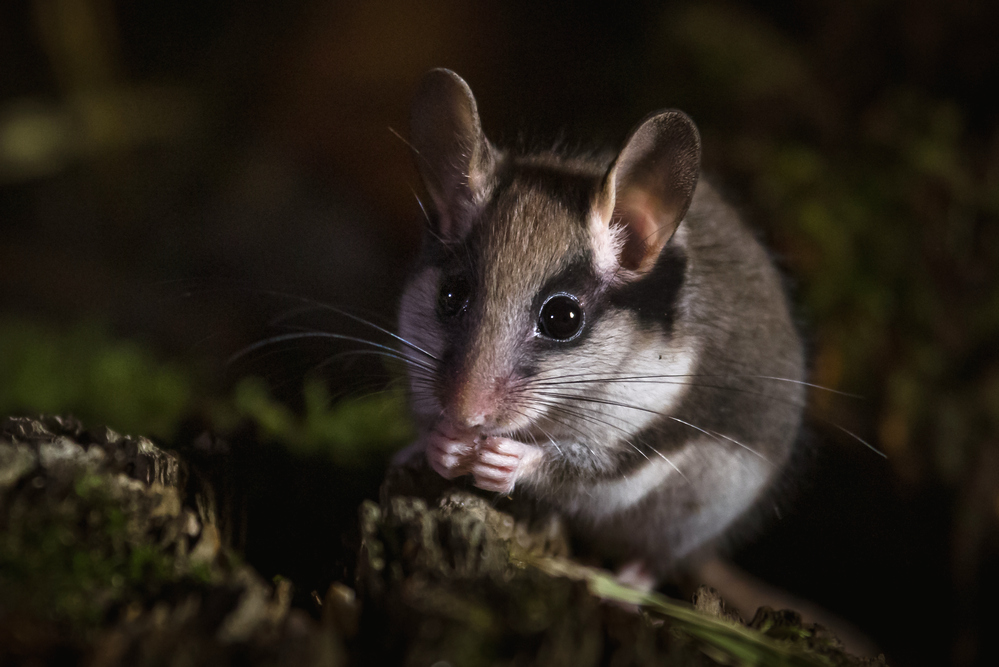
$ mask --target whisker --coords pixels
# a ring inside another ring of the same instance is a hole
[[[631,433],[623,428],[592,416],[592,415],[569,409],[564,406],[549,403],[547,406],[551,409],[557,410],[580,419],[586,419],[594,423],[601,423],[605,425],[618,430],[626,436],[622,441],[630,446],[647,460],[649,460],[649,456],[630,439]],[[648,443],[641,442],[644,446],[648,447],[668,461],[669,460]]]
[[[621,426],[598,418],[590,414],[578,411],[553,401],[538,400],[538,404],[553,409],[557,409],[568,415],[587,420],[595,424],[601,424],[616,430],[625,435],[630,435],[630,431]],[[585,435],[585,431],[577,430],[581,434]],[[586,406],[577,406],[584,409]]]
[[[546,395],[557,398],[602,404],[636,410],[664,417],[695,429],[716,440],[723,438],[736,444],[765,461],[769,463],[765,456],[756,451],[750,447],[730,437],[719,433],[715,433],[696,426],[676,417],[649,408],[607,399],[600,399],[560,394],[549,394]],[[659,452],[654,447],[653,450]]]
[[[668,457],[656,448],[643,441],[640,441],[641,444],[648,448],[662,459],[680,475],[683,479],[689,483],[689,479],[684,474]],[[630,446],[647,460],[650,460],[647,454],[634,443],[629,437],[622,441]],[[562,409],[569,414],[573,414],[560,406],[549,406],[558,409]],[[577,418],[586,418],[586,414],[576,413]],[[622,432],[630,436],[630,433],[621,428]],[[615,427],[607,422],[602,422],[610,426]]]
[[[421,159],[425,159],[410,141],[405,138],[391,126],[387,126],[388,131],[391,133],[402,142],[416,155],[421,157]]]
[[[622,378],[608,378],[600,377],[590,380],[577,380],[561,383],[554,380],[535,384],[539,386],[550,386],[612,382],[619,381],[627,382],[634,381],[639,383],[660,378],[685,377],[713,377],[696,375],[686,376],[630,376]],[[678,418],[649,409],[620,402],[590,398],[580,395],[555,394],[545,391],[543,395],[570,400],[596,402],[648,412],[680,421]],[[733,391],[758,395],[771,400],[799,407],[802,403],[756,391],[735,387],[722,387],[697,383],[674,383],[726,391]],[[826,418],[814,415],[812,416],[840,430],[878,455],[887,459],[887,455],[882,451],[846,428]],[[851,398],[864,399],[859,395],[845,392],[801,381],[800,384]],[[721,433],[711,431],[706,434],[724,438],[746,449],[755,455],[769,462],[763,455],[744,444]],[[754,378],[793,382],[799,382],[784,378],[765,376],[742,375],[733,377]],[[586,374],[574,374],[578,377]]]
[[[702,428],[674,416],[667,416],[669,419],[699,431],[715,439],[722,438],[731,442],[743,448],[767,463],[773,465],[767,458],[755,450],[741,442],[721,433],[708,429]]]
[[[393,353],[397,352],[392,348],[363,338],[325,332],[311,331],[305,331],[274,336],[257,342],[242,349],[229,357],[226,362],[227,367],[239,359],[254,351],[275,343],[312,338],[322,338],[354,342],[373,346]]]
[[[645,384],[664,384],[694,387],[739,393],[757,396],[774,401],[797,407],[804,407],[808,403],[791,400],[780,396],[775,396],[765,392],[741,387],[722,386],[697,382],[641,379],[639,380],[620,380],[622,383]],[[547,384],[539,383],[539,386],[548,386],[557,387],[562,385],[611,384],[619,380],[611,379],[600,379],[598,380],[581,380],[562,383],[553,381]]]
[[[361,324],[368,326],[388,336],[437,363],[442,362],[439,358],[408,340],[389,330],[366,319],[343,309],[308,298],[294,295],[275,290],[261,290],[262,293],[283,298],[295,300],[313,305],[320,310],[326,310],[341,315]]]
[[[561,456],[562,452],[561,449],[553,437],[543,428],[539,425],[535,425],[548,439],[558,452]]]
[[[696,387],[721,391],[726,391],[758,396],[767,400],[795,407],[809,407],[809,402],[792,400],[781,396],[777,396],[764,392],[740,387],[722,386],[697,382],[673,382],[665,380],[644,379],[648,377],[654,378],[661,377],[669,378],[674,376],[633,376],[640,379],[632,380],[630,376],[625,376],[619,381],[638,384],[667,384]],[[554,380],[529,384],[524,388],[530,388],[531,385],[540,386],[579,385],[605,383],[609,384],[619,380],[618,378],[601,378],[590,380],[577,380],[561,383]],[[586,374],[573,374],[569,377],[580,377]],[[854,394],[844,394],[853,397],[860,397]],[[676,377],[685,377],[678,374]],[[695,378],[700,376],[690,375]],[[825,421],[822,417],[816,417]]]
[[[887,454],[869,443],[859,436],[836,423],[820,417],[822,421],[842,431],[862,444],[876,454],[887,460]]]
[[[584,431],[572,423],[559,418],[552,414],[545,415],[551,421],[577,433],[580,437],[578,444],[586,448],[593,455],[593,449],[588,445],[586,441],[588,434]],[[552,403],[546,407],[579,419],[584,419],[586,415],[575,414],[570,410],[564,408],[556,404]]]
[[[327,366],[339,359],[354,356],[364,356],[371,355],[398,361],[409,366],[410,372],[417,370],[425,371],[432,374],[435,370],[431,367],[422,364],[400,353],[392,353],[381,350],[347,350],[330,356],[313,369],[314,370]]]
[[[532,424],[533,427],[541,431],[548,439],[558,452],[560,454],[562,454],[562,450],[551,435],[543,428],[537,424]],[[511,407],[510,411],[526,418],[530,420],[529,414]],[[536,438],[532,435],[535,440],[535,444],[537,444]]]
[[[615,376],[604,376],[582,373],[543,379],[535,384],[542,386],[550,386],[564,384],[606,383],[617,382],[630,382],[641,383],[667,379],[688,378],[704,378],[727,379],[731,378],[744,379],[758,379],[797,384],[850,398],[863,400],[863,396],[804,381],[774,376],[743,374],[673,374],[651,375]],[[729,389],[729,387],[712,387],[719,389]],[[580,378],[566,381],[566,378]]]
[[[357,338],[347,338],[342,334],[334,334],[327,332],[317,331],[313,329],[305,327],[293,327],[289,326],[287,328],[300,333],[317,334],[323,336],[336,336],[344,340],[350,340],[367,344],[379,348],[379,350],[372,350],[367,352],[381,354],[387,357],[391,357],[408,364],[410,368],[417,368],[433,374],[438,370],[425,361],[412,358],[405,355],[400,351],[385,345],[367,339]],[[353,351],[345,351],[340,355],[347,355]],[[267,340],[274,341],[276,337]],[[265,343],[268,341],[264,340],[259,343]],[[359,350],[352,352],[362,353]]]
[[[416,192],[415,189],[410,186],[410,190],[414,197],[424,217],[426,222],[429,230],[431,224],[431,220],[427,211],[422,201]]]

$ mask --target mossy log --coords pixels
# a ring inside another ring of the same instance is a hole
[[[761,610],[748,625],[735,621],[714,593],[702,588],[694,606],[620,587],[606,573],[572,562],[558,518],[516,520],[489,498],[451,487],[425,469],[394,469],[383,484],[380,502],[366,501],[360,508],[360,551],[353,580],[334,582],[308,609],[291,606],[293,581],[266,581],[231,548],[215,488],[194,462],[144,439],[121,436],[106,428],[88,430],[73,419],[51,418],[9,418],[0,431],[0,664],[167,665],[348,665],[393,664],[420,666],[537,665],[550,666],[768,664],[807,665],[868,664],[847,655],[820,627],[803,625],[796,613]]]

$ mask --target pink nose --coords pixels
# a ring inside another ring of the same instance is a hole
[[[481,427],[485,423],[487,415],[482,411],[478,411],[474,413],[462,415],[461,424],[466,427],[471,428]]]
[[[446,411],[453,423],[463,428],[473,429],[482,427],[488,423],[495,417],[499,400],[497,386],[499,382],[493,379],[483,382],[464,382],[453,396],[449,405],[445,400]]]
[[[453,422],[458,425],[465,428],[477,428],[482,426],[486,423],[492,412],[488,405],[484,405],[487,401],[480,399],[477,397],[462,397],[466,400],[457,401],[453,408],[449,412]]]

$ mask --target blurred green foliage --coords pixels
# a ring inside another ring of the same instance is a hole
[[[303,388],[304,408],[299,415],[273,397],[265,381],[251,376],[239,381],[228,396],[213,396],[193,369],[159,360],[139,343],[114,338],[100,325],[85,322],[65,331],[22,320],[0,321],[0,414],[73,414],[91,426],[105,424],[122,432],[156,437],[169,442],[183,420],[197,414],[207,417],[215,429],[225,432],[248,420],[256,425],[265,439],[280,442],[296,454],[327,454],[336,464],[360,466],[403,446],[413,434],[401,392],[391,391],[333,402],[324,381],[308,378]]]
[[[693,3],[665,11],[655,42],[665,47],[656,57],[659,65],[684,69],[676,90],[692,104],[705,135],[709,166],[744,184],[749,211],[795,276],[799,298],[815,338],[814,379],[819,384],[857,391],[869,399],[860,408],[845,406],[818,394],[811,401],[821,415],[871,434],[902,478],[917,484],[934,479],[961,486],[974,473],[981,447],[999,431],[999,281],[999,127],[971,127],[965,110],[954,100],[936,97],[918,84],[897,83],[873,88],[862,96],[866,72],[838,51],[861,37],[881,16],[876,6],[826,6],[826,20],[810,27],[807,40],[792,36],[747,9],[727,3]]]
[[[91,322],[79,324],[63,332],[39,323],[19,319],[0,322],[0,413],[9,414],[24,412],[58,414],[71,413],[92,424],[105,423],[120,431],[169,439],[180,421],[192,407],[194,384],[191,373],[177,365],[159,361],[136,342],[113,339],[100,325]]]
[[[273,397],[266,383],[260,378],[251,377],[238,382],[230,401],[220,404],[215,413],[215,422],[221,425],[232,424],[239,419],[252,419],[267,437],[284,443],[294,452],[303,455],[325,453],[337,464],[358,466],[370,461],[373,455],[381,455],[400,448],[411,440],[414,434],[406,409],[402,392],[390,391],[332,403],[326,384],[317,378],[308,378],[303,388],[304,410],[300,416]]]

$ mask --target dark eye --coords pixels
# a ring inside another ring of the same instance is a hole
[[[464,276],[458,275],[446,277],[441,285],[437,301],[437,312],[440,317],[446,319],[455,317],[464,310],[468,302],[471,290],[468,280]]]
[[[562,341],[574,338],[582,328],[583,322],[583,311],[577,299],[569,294],[555,294],[547,299],[541,307],[538,324],[540,332],[545,336],[552,339]]]

